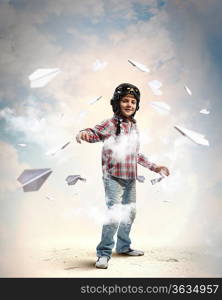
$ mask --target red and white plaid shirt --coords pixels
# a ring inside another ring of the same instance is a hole
[[[137,163],[153,171],[156,166],[155,164],[150,162],[143,154],[139,153],[139,134],[136,123],[136,119],[132,118],[132,122],[126,119],[127,118],[120,117],[121,124],[120,126],[121,130],[120,135],[116,136],[116,131],[117,127],[118,119],[115,114],[112,119],[105,120],[100,123],[93,128],[89,128],[85,129],[90,137],[90,143],[94,143],[96,142],[103,141],[104,143],[102,151],[102,165],[103,175],[109,174],[116,177],[124,179],[137,179]]]

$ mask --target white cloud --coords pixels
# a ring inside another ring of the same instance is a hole
[[[137,152],[137,143],[139,142],[138,139],[137,133],[135,131],[131,131],[131,133],[127,135],[122,135],[120,134],[116,140],[113,136],[112,136],[106,140],[105,139],[104,145],[104,149],[107,150],[111,150],[112,152],[112,156],[115,160],[124,162],[126,156],[131,154]]]
[[[135,207],[136,207],[135,203],[131,203],[133,204],[126,204],[124,205],[120,204],[116,204],[106,209],[104,220],[103,219],[104,224],[107,224],[118,223],[121,221],[122,223],[129,224],[131,223],[135,213]]]
[[[1,193],[10,192],[14,191],[20,187],[19,182],[18,184],[17,179],[20,174],[23,170],[23,169],[28,168],[28,164],[19,162],[19,160],[18,155],[16,149],[12,146],[6,143],[1,141],[0,143],[1,161],[1,172],[0,185],[0,189]]]

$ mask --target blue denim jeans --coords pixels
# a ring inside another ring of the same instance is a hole
[[[129,236],[132,224],[135,218],[136,212],[136,179],[131,179],[127,180],[108,175],[105,177],[103,177],[106,199],[106,216],[104,224],[103,224],[101,240],[96,249],[98,257],[105,256],[111,257],[113,247],[115,246],[114,237],[115,233],[117,232],[116,252],[119,253],[127,252],[130,247],[131,241]]]

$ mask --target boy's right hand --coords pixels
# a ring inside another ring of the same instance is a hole
[[[79,132],[76,136],[76,141],[79,143],[81,143],[81,139],[82,140],[89,142],[90,140],[90,136],[86,131],[83,131]]]

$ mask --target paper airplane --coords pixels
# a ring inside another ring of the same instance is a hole
[[[27,145],[28,144],[20,143],[16,145],[19,145],[17,146],[26,147]]]
[[[102,96],[100,96],[95,98],[94,98],[89,101],[88,104],[93,104],[102,98]]]
[[[143,176],[137,176],[137,179],[138,181],[143,183],[145,181],[145,177]]]
[[[40,188],[53,171],[49,168],[45,168],[43,169],[25,169],[22,173],[17,179],[22,185],[23,191],[26,192],[36,191],[40,189]]]
[[[70,140],[69,142],[65,143],[60,149],[62,150],[68,146],[71,142]]]
[[[58,152],[66,148],[71,142],[70,140],[69,142],[68,142],[61,146],[57,147],[52,150],[49,150],[47,153],[46,151],[46,155],[50,155],[53,156]]]
[[[155,178],[151,180],[150,181],[152,185],[153,185],[159,182],[167,176],[164,176],[164,175],[160,173],[161,176],[157,178]]]
[[[157,111],[161,113],[168,113],[170,110],[171,109],[169,105],[164,102],[157,101],[153,101],[149,103],[150,105],[151,106]]]
[[[52,79],[60,73],[60,70],[57,68],[47,69],[45,69],[42,68],[38,69],[30,75],[29,74],[30,86],[32,88],[37,88],[46,86]]]
[[[144,65],[135,61],[128,59],[128,62],[138,69],[144,72],[150,72],[150,70]]]
[[[81,118],[85,117],[88,111],[84,111],[86,110],[82,111],[79,113],[79,118]]]
[[[53,201],[56,199],[52,196],[46,196],[46,199]]]
[[[192,94],[191,90],[185,85],[184,87],[187,93],[191,96]]]
[[[148,84],[152,90],[152,92],[156,95],[162,95],[162,90],[161,92],[160,88],[162,85],[162,83],[161,82],[157,80],[153,80],[153,81],[148,82]]]
[[[63,117],[64,115],[64,113],[60,113],[59,117],[60,121]]]
[[[93,70],[96,71],[102,70],[107,66],[107,62],[103,61],[101,61],[98,59],[94,62],[93,66]]]
[[[206,109],[202,109],[201,111],[200,109],[200,113],[205,114],[209,114],[211,112]]]
[[[194,131],[189,130],[181,126],[176,125],[176,126],[173,127],[178,130],[182,135],[186,136],[191,140],[196,143],[202,145],[209,146],[209,144],[208,140],[204,138],[204,135]]]
[[[81,177],[80,175],[69,175],[66,179],[66,183],[67,181],[68,185],[72,185],[77,184],[75,183],[79,180],[86,181],[86,179]]]

